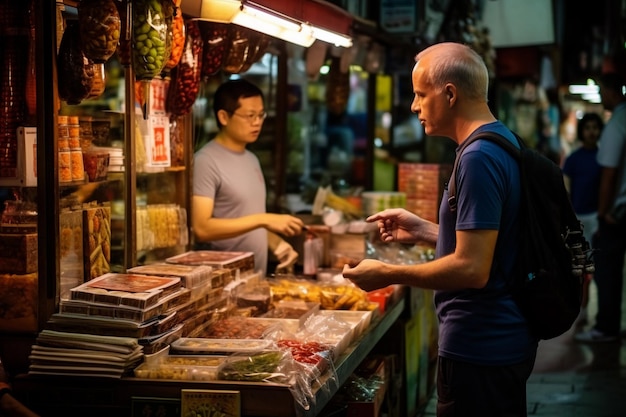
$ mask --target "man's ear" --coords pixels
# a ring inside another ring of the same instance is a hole
[[[217,116],[221,125],[226,125],[229,119],[229,115],[227,111],[223,109],[219,110],[218,109]]]
[[[456,90],[454,86],[450,84],[449,84],[445,86],[445,91],[447,99],[451,105],[454,102],[452,101],[456,101]]]

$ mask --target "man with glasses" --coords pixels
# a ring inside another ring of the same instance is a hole
[[[268,247],[280,262],[277,268],[282,269],[294,264],[298,256],[297,252],[279,236],[293,236],[302,232],[303,220],[290,215],[266,213],[266,186],[258,158],[245,147],[257,140],[266,116],[263,93],[257,86],[243,79],[228,80],[218,87],[214,95],[213,108],[219,131],[215,137],[194,155],[192,211],[192,226],[198,248],[225,251],[247,251],[255,253],[255,269],[267,274]]]

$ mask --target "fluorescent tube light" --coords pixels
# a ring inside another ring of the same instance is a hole
[[[277,15],[272,14],[248,5],[244,4],[231,20],[231,23],[246,27],[286,41],[306,47],[311,46],[315,40],[310,26],[304,24],[300,24]]]
[[[570,94],[595,94],[599,92],[599,86],[597,85],[570,85],[568,89]]]
[[[333,45],[348,48],[352,46],[352,38],[348,36],[343,35],[323,29],[312,25],[313,35],[318,40],[333,44]]]

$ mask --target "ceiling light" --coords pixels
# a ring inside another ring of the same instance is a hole
[[[240,11],[232,17],[231,23],[246,27],[268,35],[274,37],[306,47],[311,46],[315,40],[310,26],[272,13],[268,11],[262,10],[258,5],[253,7],[247,4],[242,4]]]
[[[246,0],[186,0],[181,3],[182,12],[202,20],[223,23],[232,23],[293,43],[306,47],[312,46],[316,39],[339,46],[346,47],[353,46],[351,37],[303,22],[296,18],[287,16],[262,5]]]
[[[597,85],[570,85],[568,89],[570,94],[594,94],[599,92],[599,86]]]
[[[339,34],[331,31],[314,26],[312,26],[313,36],[318,40],[333,44],[333,45],[348,48],[352,46],[352,38],[348,36]]]

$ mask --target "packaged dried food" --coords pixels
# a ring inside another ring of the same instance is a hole
[[[120,18],[121,25],[120,26],[120,38],[116,50],[119,61],[122,66],[127,67],[131,65],[131,55],[132,29],[132,25],[131,21],[132,17],[132,1],[118,1],[115,2]]]
[[[167,72],[177,66],[182,56],[185,43],[186,33],[184,20],[182,11],[180,7],[181,0],[172,0],[174,5],[173,18],[171,28],[172,36],[171,34],[172,43],[170,56],[165,65],[164,72]]]
[[[94,75],[91,89],[87,98],[91,99],[100,97],[104,93],[106,85],[105,86],[106,81],[105,79],[106,75],[104,63],[94,63],[93,68]]]
[[[61,99],[72,105],[78,104],[88,97],[93,85],[93,61],[86,57],[81,48],[78,22],[74,21],[68,21],[60,45],[57,62],[58,66],[58,92]]]
[[[58,177],[59,175],[59,182],[64,183],[72,181],[71,160],[71,153],[68,148],[63,149],[65,150],[60,150],[58,157],[59,171]]]
[[[213,269],[209,266],[200,265],[196,266],[188,265],[181,265],[162,263],[156,263],[158,264],[145,265],[134,267],[128,270],[128,272],[148,275],[169,276],[179,277],[183,286],[187,288],[192,288],[200,286],[206,283],[210,283]]]
[[[111,239],[111,213],[110,206],[102,206],[100,207],[88,207],[83,210],[83,250],[84,280],[87,281],[102,276],[110,271]]]
[[[103,289],[109,291],[119,291],[136,293],[142,292],[163,291],[162,296],[168,295],[174,293],[180,289],[180,278],[176,277],[164,277],[135,274],[113,273],[109,273],[85,283],[83,288]]]
[[[92,126],[93,144],[99,146],[107,146],[108,144],[109,134],[111,126],[111,121],[108,119],[92,119]]]
[[[169,58],[171,51],[171,28],[173,13],[173,4],[171,0],[137,0],[133,2],[132,37],[132,61],[137,80],[149,80],[160,74]]]
[[[164,379],[185,380],[208,381],[217,379],[218,367],[222,364],[226,357],[224,356],[189,356],[171,355],[165,357],[160,363],[152,364],[147,363],[142,364],[134,370],[135,376],[139,378],[156,379]]]
[[[203,338],[191,338],[183,337],[171,344],[171,352],[175,352],[179,354],[208,354],[223,353],[227,354],[234,353],[242,353],[260,351],[270,347],[272,341],[257,339],[225,339]]]
[[[29,37],[28,46],[28,55],[25,86],[25,99],[27,111],[29,116],[35,116],[37,109],[37,76],[36,72],[37,68],[36,49],[36,31],[35,0],[30,0],[28,10]]]
[[[82,151],[80,147],[70,150],[71,168],[71,181],[83,181],[85,177],[85,174]]]
[[[252,30],[248,30],[247,34],[249,41],[249,50],[245,61],[243,65],[239,70],[242,73],[248,71],[253,64],[260,60],[267,50],[270,44],[271,40],[269,36],[257,31]]]
[[[228,42],[230,46],[226,53],[222,66],[222,70],[227,73],[234,74],[238,74],[244,66],[250,52],[249,32],[246,28],[235,25],[231,25],[229,28]]]
[[[108,152],[103,152],[95,150],[89,150],[83,154],[83,160],[84,168],[90,182],[104,181],[107,177],[110,156]]]
[[[198,95],[201,80],[202,48],[203,43],[197,21],[189,19],[185,22],[186,32],[186,39],[183,54],[178,64],[171,72],[172,81],[170,82],[169,89],[167,96],[167,109],[172,115],[179,116],[189,113]]]
[[[202,79],[206,80],[217,73],[221,69],[228,46],[228,31],[229,25],[224,23],[200,21],[198,24],[204,41],[203,50],[203,56],[201,72]]]
[[[241,272],[250,272],[254,270],[254,254],[251,252],[234,252],[222,251],[201,250],[188,252],[165,259],[169,263],[195,265],[210,265],[217,269],[239,270]]]
[[[22,38],[28,38],[17,36],[7,36],[2,38],[2,51],[3,55],[2,70],[3,80],[0,86],[0,177],[16,177],[18,165],[17,129],[25,120],[25,71],[22,67],[22,54],[25,47]]]
[[[121,22],[119,13],[114,0],[81,0],[78,5],[78,19],[80,30],[81,47],[86,57],[97,63],[104,63],[111,57],[116,50],[121,31]]]

